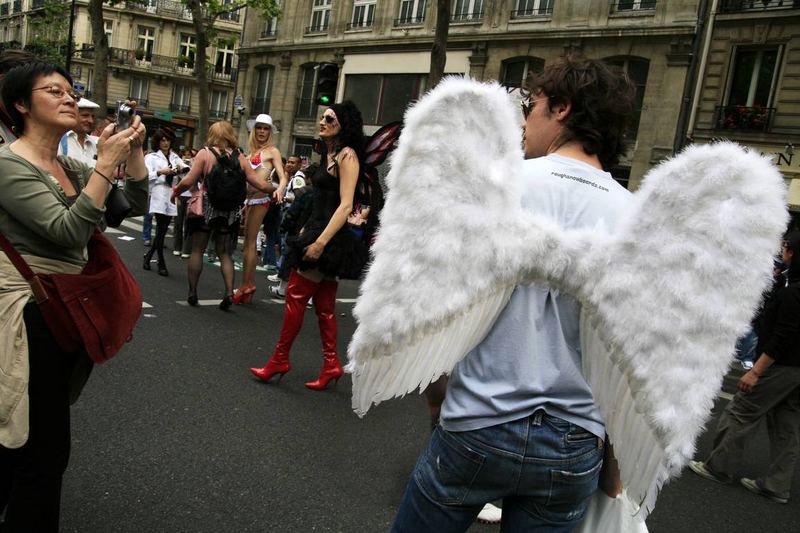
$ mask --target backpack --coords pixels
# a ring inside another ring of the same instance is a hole
[[[229,155],[217,152],[213,147],[207,147],[215,156],[217,161],[205,178],[205,185],[209,202],[214,209],[221,211],[231,211],[239,209],[244,203],[246,198],[246,176],[240,165],[238,158],[240,150],[236,149]]]

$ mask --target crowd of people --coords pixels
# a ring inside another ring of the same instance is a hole
[[[311,390],[323,390],[344,375],[338,353],[335,305],[339,279],[360,279],[370,250],[362,229],[372,209],[355,198],[365,163],[363,119],[356,105],[348,101],[329,105],[320,117],[321,163],[304,169],[297,154],[284,159],[275,144],[276,127],[270,115],[257,115],[244,151],[230,123],[219,120],[208,129],[205,146],[195,151],[177,150],[166,128],[148,134],[135,113],[129,126],[120,132],[108,121],[94,137],[96,104],[74,93],[71,75],[55,64],[20,58],[3,64],[2,104],[17,140],[0,148],[0,231],[40,268],[74,273],[86,263],[85,247],[91,233],[102,224],[108,190],[121,177],[134,215],[149,214],[155,221],[155,235],[146,227],[147,247],[141,267],[150,272],[155,257],[158,275],[170,276],[165,239],[173,224],[173,256],[186,259],[189,305],[199,304],[198,283],[209,241],[219,262],[224,287],[219,309],[250,303],[256,290],[257,242],[266,241],[277,267],[270,293],[286,300],[279,339],[264,366],[251,368],[252,375],[266,384],[291,372],[290,353],[312,300],[322,342],[322,368],[317,379],[304,383]],[[465,531],[489,501],[501,500],[504,530],[572,531],[580,523],[592,494],[600,488],[612,498],[622,490],[603,423],[581,371],[579,304],[547,286],[518,286],[487,335],[428,395],[434,432],[411,475],[393,527],[396,532]],[[520,161],[524,206],[568,228],[590,227],[602,220],[610,229],[630,202],[630,195],[607,172],[627,149],[625,132],[635,101],[630,80],[598,61],[570,57],[529,78],[523,100],[525,161]],[[55,343],[30,294],[3,256],[0,261],[2,337],[23,339],[20,345],[0,344],[0,371],[24,384],[24,402],[3,383],[0,416],[0,512],[5,511],[4,531],[58,531],[61,479],[70,457],[69,406],[86,382],[91,365],[81,352],[65,353]],[[793,255],[800,247],[800,237],[788,237],[783,259],[789,267],[786,282],[764,308],[765,326],[758,332],[760,356],[740,384],[741,390],[724,415],[709,461],[692,463],[693,471],[715,481],[730,481],[734,473],[732,465],[754,423],[767,416],[775,459],[765,478],[740,481],[749,490],[785,504],[800,448],[800,303]],[[211,185],[222,176],[241,176],[241,204],[224,204]],[[237,287],[231,254],[240,234],[244,237],[242,277]],[[274,217],[261,240],[259,235],[270,211]],[[567,174],[581,179],[558,179]]]

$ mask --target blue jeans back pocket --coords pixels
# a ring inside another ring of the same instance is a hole
[[[415,468],[414,477],[420,488],[433,500],[445,505],[458,505],[463,504],[471,489],[474,481],[485,461],[485,456],[472,447],[463,442],[455,435],[437,427],[432,437],[428,447]]]
[[[599,450],[594,454],[587,454],[585,460],[563,465],[560,468],[569,468],[569,470],[553,468],[550,473],[550,491],[548,497],[547,507],[555,510],[561,507],[568,508],[575,508],[580,502],[589,498],[597,488],[602,462],[602,454]]]

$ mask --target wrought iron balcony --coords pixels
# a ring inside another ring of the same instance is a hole
[[[729,13],[776,10],[793,9],[800,8],[800,0],[722,0],[720,7],[721,13]]]
[[[425,19],[424,15],[417,17],[408,17],[395,19],[393,25],[396,27],[415,25],[420,25],[424,23]]]
[[[276,37],[277,31],[277,29],[264,29],[260,34],[260,38],[264,39]]]
[[[238,71],[232,67],[218,70],[216,68],[212,68],[208,73],[209,79],[216,81],[235,82],[237,78]]]
[[[270,102],[270,98],[253,98],[251,102],[251,114],[269,113]]]
[[[351,22],[347,24],[346,29],[348,31],[352,30],[365,29],[372,29],[374,21],[372,19],[360,22]]]
[[[322,34],[327,33],[328,29],[328,25],[326,23],[325,25],[311,26],[305,28],[304,33],[305,35]]]
[[[227,112],[224,110],[219,110],[211,109],[209,112],[209,117],[213,119],[223,120],[227,118]]]
[[[613,0],[610,5],[611,12],[625,12],[648,11],[654,10],[657,4],[657,0]]]
[[[238,10],[233,12],[229,12],[220,14],[219,19],[231,22],[239,22],[240,18],[240,14]]]
[[[451,15],[451,22],[475,22],[480,21],[484,18],[484,13],[482,10],[481,12],[469,13],[455,13]]]
[[[776,108],[756,106],[750,107],[740,105],[716,106],[714,118],[714,129],[721,130],[757,131],[766,132],[770,130]]]
[[[170,111],[182,113],[187,113],[187,115],[190,111],[190,106],[188,105],[178,104],[174,103],[170,103]]]
[[[543,6],[538,8],[534,8],[522,10],[511,11],[510,16],[512,20],[533,18],[540,17],[551,16],[553,12],[553,8],[552,4],[548,6]]]

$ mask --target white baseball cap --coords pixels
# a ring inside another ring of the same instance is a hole
[[[255,118],[254,124],[263,124],[268,125],[272,129],[273,133],[278,133],[277,129],[274,124],[271,116],[267,114],[262,113],[262,114],[257,115],[256,120]]]
[[[77,103],[77,107],[81,109],[97,109],[101,106],[92,101],[85,98],[81,97]]]

